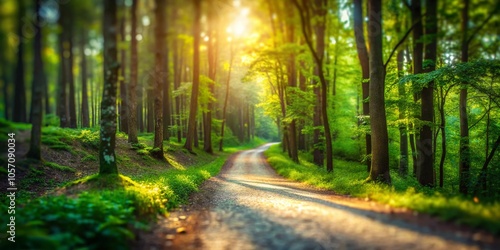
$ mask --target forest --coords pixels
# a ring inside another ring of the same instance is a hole
[[[496,238],[500,232],[500,36],[500,0],[188,0],[2,0],[0,4],[0,148],[2,203],[2,245],[16,244],[25,249],[42,248],[141,248],[140,236],[150,231],[158,216],[164,217],[189,203],[191,195],[202,190],[204,181],[214,178],[236,160],[240,150],[247,150],[269,142],[276,142],[264,154],[269,165],[281,176],[346,197],[375,202],[414,213],[429,215],[454,225],[463,225],[480,233],[488,244],[500,244]],[[269,245],[258,245],[266,249],[277,249]],[[177,227],[177,234],[185,233]]]

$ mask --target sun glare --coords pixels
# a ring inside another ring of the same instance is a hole
[[[240,10],[239,15],[233,20],[232,24],[228,27],[227,27],[226,31],[237,37],[240,37],[248,33],[248,29],[249,21],[248,16],[250,12],[249,8],[244,8]]]

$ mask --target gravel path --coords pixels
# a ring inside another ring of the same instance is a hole
[[[245,151],[234,156],[226,165],[218,176],[210,179],[202,185],[201,191],[191,198],[190,204],[172,213],[170,217],[160,222],[151,235],[143,235],[137,248],[144,249],[299,249],[495,249],[493,245],[480,244],[471,237],[466,237],[455,232],[440,232],[439,227],[431,225],[426,227],[400,219],[391,212],[377,212],[377,207],[384,206],[376,204],[373,209],[365,209],[355,205],[360,202],[368,203],[364,201],[351,202],[334,195],[330,192],[318,190],[280,177],[265,163],[262,153],[270,144],[251,150]]]

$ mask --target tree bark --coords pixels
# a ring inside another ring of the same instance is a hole
[[[222,117],[221,131],[220,135],[221,137],[219,143],[219,151],[222,152],[223,150],[224,130],[225,132],[226,116],[227,108],[229,96],[230,86],[230,81],[232,68],[233,62],[233,44],[231,40],[230,42],[230,60],[229,64],[228,75],[226,81],[226,88],[224,101]]]
[[[90,126],[89,119],[89,107],[88,100],[87,79],[87,72],[86,57],[85,53],[86,35],[85,31],[82,31],[82,38],[80,46],[81,62],[81,70],[82,92],[82,98],[81,109],[82,127],[86,128]]]
[[[422,89],[421,94],[421,118],[424,123],[421,129],[420,136],[417,147],[419,157],[417,169],[417,177],[421,185],[430,186],[435,186],[434,175],[433,127],[434,109],[434,83],[432,80],[427,86]],[[435,70],[435,65],[437,57],[437,0],[426,0],[426,6],[427,12],[425,26],[426,37],[430,40],[425,46],[425,56],[426,66],[423,72],[431,72]]]
[[[25,7],[22,1],[18,1],[18,20],[19,22],[17,28],[18,36],[20,39],[18,44],[17,57],[17,63],[15,73],[14,103],[13,110],[13,122],[27,122],[26,92],[25,81],[24,76],[25,78],[24,59],[24,37],[22,31],[22,25],[21,20],[23,19],[25,12]]]
[[[399,171],[400,175],[405,176],[408,174],[408,140],[407,129],[406,124],[401,122],[399,126],[400,140],[400,150]],[[399,114],[399,119],[402,120],[406,118],[406,109],[404,103],[406,92],[404,84],[398,84],[399,106],[398,104]],[[398,64],[397,65],[398,74],[398,78],[402,78],[404,74],[403,69],[404,59],[403,50],[399,50],[397,57]]]
[[[214,6],[209,6],[209,26],[208,57],[208,76],[212,82],[209,85],[209,89],[210,95],[215,95],[215,87],[217,67],[217,58],[218,46],[217,39],[218,41],[217,32],[218,22],[219,21],[215,20],[216,16],[215,11],[216,11]],[[207,105],[207,110],[204,115],[204,151],[208,153],[213,153],[212,140],[212,121],[213,101],[209,98]]]
[[[121,75],[119,83],[120,95],[119,113],[120,121],[120,125],[119,127],[120,131],[128,134],[128,120],[129,118],[127,114],[127,88],[125,78],[126,80],[126,49],[122,48],[120,52],[121,67],[120,68]],[[126,31],[125,33],[126,19],[124,13],[120,19],[120,32],[121,42],[124,43],[126,42]],[[124,6],[121,8],[125,9],[126,7]]]
[[[165,4],[165,0],[155,0],[155,40],[155,65],[154,88],[153,90],[154,94],[154,140],[152,156],[159,159],[165,159],[163,153],[163,85],[164,77],[163,73],[164,65],[164,54],[163,47],[165,43],[165,37],[166,33],[164,29]]]
[[[60,126],[64,128],[65,127],[69,127],[69,119],[67,101],[68,103],[67,96],[67,76],[66,72],[68,67],[66,57],[67,44],[66,41],[67,34],[65,31],[65,27],[67,27],[67,16],[66,5],[60,5],[60,16],[58,21],[58,25],[63,29],[59,35],[59,39],[60,67],[59,72],[60,76],[59,81],[59,95],[57,107],[57,112],[60,119]]]
[[[68,28],[70,31],[67,38],[68,47],[67,52],[69,52],[68,61],[68,68],[66,68],[67,72],[67,78],[69,86],[69,100],[68,98],[69,103],[68,108],[69,106],[69,128],[77,128],[76,102],[75,99],[76,95],[75,91],[75,87],[73,67],[74,60],[73,49],[73,33],[71,30],[73,23],[72,18],[70,22]]]
[[[117,77],[119,65],[117,58],[117,32],[116,1],[104,1],[104,14],[103,27],[107,27],[103,30],[104,46],[104,60],[103,67],[104,79],[103,96],[101,104],[100,141],[99,158],[100,162],[99,173],[100,175],[109,174],[118,174],[115,152],[116,126],[116,106],[117,84]]]
[[[369,53],[370,81],[370,118],[372,141],[372,161],[369,179],[373,181],[379,181],[385,183],[391,183],[389,168],[388,133],[387,128],[384,93],[385,71],[383,62],[382,47],[382,0],[371,0],[369,3],[369,27],[368,32],[370,52]]]
[[[200,64],[199,60],[200,56],[200,52],[199,48],[200,42],[201,18],[201,0],[194,0],[194,8],[195,12],[194,17],[193,38],[194,36],[193,47],[194,52],[193,55],[193,74],[192,89],[190,107],[188,129],[186,141],[184,148],[191,152],[193,151],[193,147],[194,139],[196,131],[196,118],[198,105],[199,85],[199,74]]]
[[[423,42],[421,41],[423,34],[423,30],[421,8],[421,0],[411,0],[411,15],[412,23],[415,25],[413,31],[413,74],[419,74],[423,72],[422,68],[423,56],[423,48],[424,50]],[[417,137],[416,130],[410,135],[410,141],[412,153],[413,175],[417,177],[419,157],[418,150],[416,143]],[[420,98],[419,94],[414,94],[414,102],[416,103]],[[413,114],[413,118],[419,118],[419,114]],[[413,130],[415,125],[411,124],[409,129]]]
[[[369,116],[369,79],[370,75],[369,62],[368,48],[367,48],[364,34],[363,15],[362,7],[364,2],[361,0],[354,0],[354,32],[356,40],[356,46],[358,54],[358,58],[360,62],[362,70],[362,112],[365,117]],[[371,136],[368,132],[365,135],[366,152],[367,156],[371,154]],[[368,172],[370,171],[371,163],[371,157],[367,157],[366,163]]]
[[[41,132],[43,113],[42,105],[44,80],[45,78],[43,68],[43,64],[41,52],[42,50],[42,35],[40,25],[41,18],[40,13],[41,0],[35,0],[35,12],[36,18],[35,27],[34,50],[33,49],[34,57],[34,67],[31,102],[31,119],[32,127],[31,132],[30,147],[26,157],[33,159],[41,160]]]
[[[128,95],[128,122],[129,126],[128,135],[128,143],[138,143],[138,137],[137,106],[137,72],[138,68],[137,47],[136,33],[137,31],[137,17],[138,5],[137,0],[132,0],[131,13],[131,45],[130,76],[129,88],[127,93]]]
[[[463,86],[461,87],[459,100],[460,130],[460,140],[459,181],[459,192],[463,194],[467,194],[470,176],[470,155],[469,136],[467,104],[467,97],[468,93],[467,86],[467,82],[462,82]],[[461,26],[462,30],[461,59],[462,62],[468,62],[468,41],[469,4],[469,0],[464,0],[464,6],[462,10],[462,21]]]

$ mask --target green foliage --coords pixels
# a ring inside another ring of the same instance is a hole
[[[46,161],[45,163],[44,161],[44,165],[50,168],[51,168],[67,172],[75,172],[75,169],[74,169],[70,167],[57,164],[58,163],[50,162]]]
[[[41,123],[45,126],[49,126],[58,127],[60,126],[60,119],[57,115],[53,114],[45,114],[43,118],[43,122]]]
[[[500,214],[496,212],[500,210],[500,203],[496,201],[482,201],[477,203],[470,197],[465,197],[455,193],[444,190],[437,190],[425,187],[420,187],[416,179],[411,177],[403,178],[397,175],[395,170],[391,175],[393,186],[373,183],[365,183],[366,175],[366,166],[358,163],[336,160],[334,172],[329,174],[323,169],[316,166],[300,155],[301,165],[295,163],[282,153],[279,145],[275,145],[265,152],[271,166],[281,175],[287,178],[334,191],[340,194],[363,198],[368,198],[397,207],[405,207],[420,212],[435,215],[447,220],[451,220],[458,223],[485,229],[496,234],[500,233]]]

